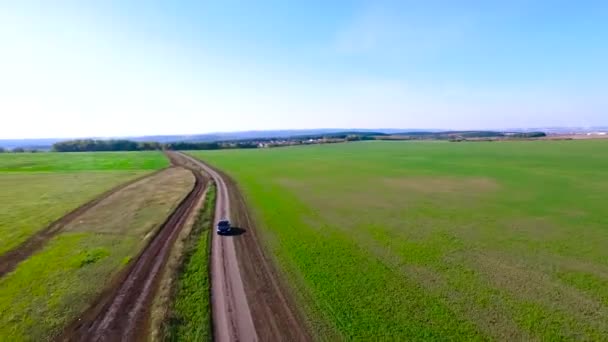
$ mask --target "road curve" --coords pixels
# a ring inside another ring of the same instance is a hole
[[[211,296],[214,340],[219,342],[230,341],[257,341],[258,338],[247,299],[235,249],[234,239],[230,236],[219,236],[213,233],[211,253]],[[217,190],[216,197],[215,226],[220,219],[231,219],[229,192],[226,183],[220,174],[205,164],[187,155],[181,154],[197,165],[211,176],[215,182]]]
[[[93,305],[78,319],[67,327],[62,335],[56,340],[83,341],[125,341],[144,340],[147,335],[147,324],[150,313],[150,304],[157,287],[161,271],[166,263],[169,253],[178,234],[188,218],[192,215],[197,202],[203,194],[205,189],[205,180],[199,172],[193,170],[195,181],[193,188],[170,215],[132,265],[115,281],[116,286],[108,290],[98,298],[97,303]]]

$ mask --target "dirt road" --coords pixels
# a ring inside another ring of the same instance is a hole
[[[250,218],[245,203],[236,186],[230,178],[194,158],[182,155],[214,178],[217,188],[215,223],[222,218],[229,219],[237,228],[237,233],[230,236],[221,236],[214,234],[212,240],[211,263],[211,297],[213,321],[214,341],[306,341],[311,340],[303,320],[291,298],[280,281],[271,261],[266,257],[256,235],[253,222]]]
[[[226,236],[213,235],[211,257],[211,298],[214,341],[307,341],[312,340],[301,316],[269,258],[265,255],[256,235],[255,224],[250,218],[243,198],[232,180],[220,172],[185,154],[169,152],[168,156],[173,164],[191,169],[197,178],[193,189],[163,225],[156,235],[132,265],[114,280],[114,286],[107,290],[83,316],[67,328],[59,339],[74,341],[129,341],[147,339],[150,303],[157,287],[161,272],[174,241],[197,201],[203,193],[205,180],[199,171],[203,170],[214,179],[217,187],[215,223],[222,218],[229,218],[235,225],[237,234]]]
[[[126,341],[141,340],[147,338],[147,321],[149,317],[149,307],[160,278],[160,274],[172,246],[181,228],[192,213],[194,207],[205,189],[204,180],[200,172],[193,172],[196,178],[195,186],[164,223],[156,235],[132,265],[119,277],[115,280],[116,286],[100,297],[97,303],[90,308],[80,319],[67,328],[60,340],[81,341]]]

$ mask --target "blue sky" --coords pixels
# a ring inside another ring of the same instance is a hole
[[[426,128],[471,129],[552,126],[608,126],[608,2],[604,1],[173,1],[24,1],[0,2],[0,138],[106,136],[157,134],[186,134],[219,131],[335,127],[354,128]]]

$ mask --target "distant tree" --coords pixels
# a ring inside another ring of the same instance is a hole
[[[500,132],[488,131],[471,131],[469,132],[455,132],[460,136],[466,138],[481,138],[498,137],[502,137],[505,135],[504,134]]]
[[[242,143],[238,143],[236,147],[239,148],[251,149],[252,148],[258,148],[258,145],[256,143],[250,142],[246,142]]]
[[[138,150],[144,151],[155,150],[160,150],[162,149],[162,145],[160,143],[156,142],[139,142],[137,148],[138,146]]]
[[[173,150],[214,150],[222,148],[219,143],[215,142],[174,142],[172,143],[168,143],[164,145],[166,149]]]
[[[13,148],[12,151],[14,153],[24,153],[25,151],[25,149],[20,147],[15,147],[17,148]]]
[[[104,140],[82,139],[80,140],[74,140],[55,143],[53,146],[53,150],[59,152],[74,152],[97,151],[136,151],[140,149],[138,143],[128,140]]]
[[[530,138],[545,137],[546,135],[546,133],[542,132],[524,132],[522,133],[516,133],[512,135],[511,136],[511,137],[516,138]]]
[[[0,153],[4,153],[7,151],[2,147],[0,147]]]

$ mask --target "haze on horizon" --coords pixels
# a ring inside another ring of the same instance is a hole
[[[514,1],[504,2],[468,1],[457,4],[452,1],[253,1],[245,3],[237,1],[33,1],[25,0],[0,3],[0,139],[21,138],[190,134],[206,132],[336,127],[353,128],[429,128],[474,129],[561,126],[608,126],[608,1]]]

